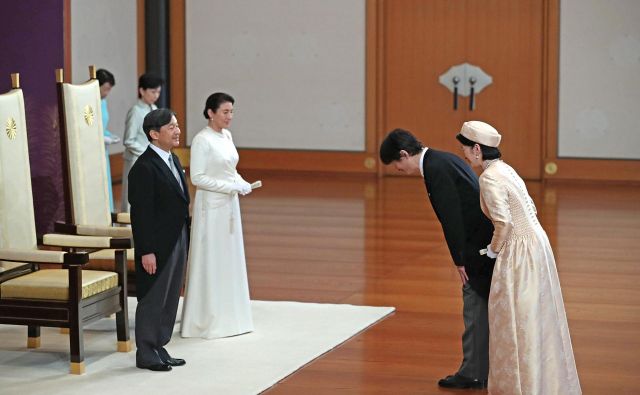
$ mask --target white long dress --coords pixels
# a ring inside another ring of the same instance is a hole
[[[547,236],[537,219],[535,207],[523,181],[510,166],[500,160],[490,165],[480,176],[481,208],[494,224],[494,233],[490,247],[498,253],[493,274],[488,304],[490,333],[490,367],[488,383],[488,393],[494,395],[580,395],[581,390],[575,363],[561,289],[553,253]]]
[[[198,337],[210,339],[237,335],[253,331],[253,323],[252,319],[238,194],[233,190],[233,184],[242,179],[236,170],[239,156],[229,131],[225,129],[218,133],[207,126],[197,134],[192,141],[190,167],[191,180],[196,188],[192,217],[191,240],[188,263],[188,271],[181,327],[181,336],[186,337]]]

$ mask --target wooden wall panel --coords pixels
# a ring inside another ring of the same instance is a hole
[[[452,1],[414,1],[385,1],[384,82],[384,131],[380,139],[390,130],[397,127],[409,129],[428,146],[455,152],[461,150],[455,136],[464,121],[474,119],[492,123],[505,136],[501,148],[507,160],[526,178],[539,180],[541,163],[542,115],[543,100],[542,96],[543,2],[530,0]],[[469,63],[480,67],[493,78],[493,83],[477,95],[475,109],[469,111],[469,97],[460,97],[458,109],[454,111],[452,93],[439,83],[439,77],[451,67],[463,63]]]
[[[452,94],[438,82],[438,77],[452,66],[465,61],[465,33],[460,23],[465,13],[465,1],[438,0],[434,1],[410,0],[409,1],[384,1],[384,88],[382,92],[384,108],[381,109],[385,117],[379,141],[391,130],[397,128],[407,129],[417,136],[425,145],[435,148],[449,150],[459,150],[458,146],[454,137],[464,118],[464,111],[453,111]],[[390,168],[386,168],[385,173],[395,173]]]
[[[146,48],[145,39],[146,41],[145,32],[145,21],[144,0],[137,0],[137,52],[138,56],[137,59],[138,65],[137,69],[138,71],[138,75],[144,74],[146,70],[146,61],[145,52]]]
[[[182,132],[180,147],[186,147],[186,132],[187,128],[186,119],[186,97],[184,88],[186,84],[185,59],[185,0],[170,0],[169,5],[170,25],[172,30],[169,36],[169,45],[170,63],[169,72],[170,96],[169,100],[171,109],[176,112],[176,117],[181,128]]]
[[[493,76],[493,84],[476,96],[476,110],[467,113],[467,118],[487,121],[497,128],[503,137],[500,147],[504,159],[514,167],[524,179],[541,179],[543,95],[542,97],[543,43],[543,18],[544,2],[537,0],[486,0],[481,2],[469,1],[466,23],[467,35],[467,61],[484,69],[488,74]]]

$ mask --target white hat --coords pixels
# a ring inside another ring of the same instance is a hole
[[[501,136],[493,126],[481,121],[468,121],[463,124],[459,134],[474,142],[490,147],[498,147],[501,140]]]

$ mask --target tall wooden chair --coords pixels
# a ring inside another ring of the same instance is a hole
[[[130,239],[98,236],[79,236],[55,234],[47,234],[42,237],[43,245],[60,247],[67,251],[39,250],[36,236],[23,94],[19,86],[19,75],[12,74],[13,90],[0,96],[0,121],[3,127],[0,131],[0,242],[0,263],[9,269],[0,274],[0,324],[7,324],[28,326],[28,348],[37,348],[40,344],[40,326],[69,328],[71,373],[80,374],[84,372],[84,352],[83,327],[92,322],[115,313],[118,344],[118,351],[131,351],[131,345],[128,326],[126,276],[126,248],[132,247]],[[82,271],[83,267],[89,260],[88,252],[117,247],[117,271]],[[40,264],[57,264],[61,269],[40,269]]]
[[[61,143],[63,147],[63,159],[66,163],[67,175],[64,182],[70,198],[67,210],[70,215],[65,223],[57,223],[55,227],[56,232],[69,234],[120,237],[132,238],[131,228],[127,226],[114,226],[114,224],[130,224],[130,213],[111,213],[110,208],[107,183],[108,181],[104,151],[103,131],[100,93],[95,66],[89,66],[90,80],[81,84],[64,83],[62,69],[56,70],[61,137]],[[102,250],[90,254],[92,265],[97,262],[97,268],[110,268],[115,257],[116,250]],[[131,248],[127,253],[129,274],[135,273],[134,252]]]

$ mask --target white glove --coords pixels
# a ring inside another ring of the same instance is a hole
[[[242,180],[235,183],[233,189],[238,193],[242,195],[246,195],[252,192],[251,184],[243,180]]]
[[[497,253],[495,252],[491,249],[491,245],[488,245],[487,247],[487,251],[486,255],[490,258],[493,259],[497,258]]]
[[[104,136],[104,141],[105,145],[109,145],[118,143],[120,140],[119,136],[113,135],[111,137],[107,136]]]

